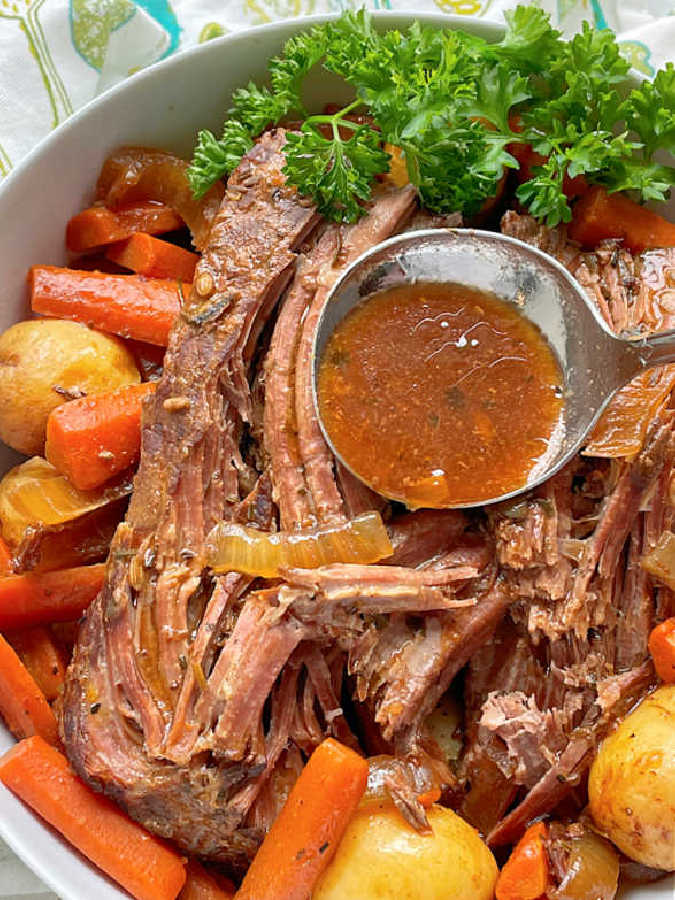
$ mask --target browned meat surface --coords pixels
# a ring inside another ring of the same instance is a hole
[[[496,844],[512,841],[532,818],[550,811],[571,792],[583,802],[584,775],[598,741],[654,678],[645,647],[649,629],[674,606],[671,591],[652,583],[639,562],[673,523],[670,492],[675,414],[665,401],[655,414],[640,452],[632,459],[579,459],[519,502],[472,512],[424,510],[402,514],[335,463],[319,429],[311,394],[311,351],[317,322],[329,290],[346,267],[367,248],[406,227],[454,225],[416,213],[413,189],[378,188],[363,217],[354,225],[321,224],[312,206],[283,181],[283,130],[264,135],[230,178],[189,298],[172,333],[157,393],[145,405],[141,461],[127,518],[115,534],[103,591],[84,618],[63,701],[62,734],[71,763],[87,782],[115,798],[136,819],[186,850],[243,870],[314,747],[327,735],[387,756],[378,761],[381,785],[416,828],[427,827],[418,795],[438,786]],[[373,507],[383,514],[395,550],[378,565],[339,564],[314,570],[291,569],[272,582],[231,573],[215,577],[203,564],[206,535],[223,518],[270,531],[341,522]],[[670,250],[633,257],[615,244],[585,255],[567,241],[564,229],[542,229],[531,220],[508,212],[502,228],[555,254],[579,277],[615,329],[648,329],[669,321],[673,258]],[[453,683],[465,694],[464,750],[455,773],[431,738],[424,721]]]
[[[640,560],[669,525],[673,514],[668,491],[675,453],[674,418],[666,400],[651,422],[642,451],[633,459],[601,460],[579,458],[527,498],[488,511],[501,576],[512,600],[507,619],[471,659],[465,685],[466,713],[466,743],[460,769],[467,789],[460,810],[498,845],[516,840],[530,820],[551,811],[573,790],[584,787],[586,772],[598,743],[615,721],[655,681],[647,650],[648,632],[663,615],[658,596],[664,595],[640,567]],[[653,293],[656,282],[668,283],[673,259],[668,251],[635,258],[617,246],[583,254],[566,239],[564,228],[550,229],[538,225],[529,217],[507,212],[502,222],[503,230],[555,255],[579,278],[614,329],[653,329],[655,304],[664,300]],[[658,259],[662,269],[657,279],[652,268]]]
[[[443,674],[447,683],[503,611],[505,600],[495,601],[485,582],[490,555],[465,533],[464,515],[432,514],[433,531],[422,515],[393,522],[401,555],[388,566],[335,566],[310,572],[288,571],[285,582],[264,584],[232,572],[215,578],[203,567],[204,540],[216,521],[231,519],[267,530],[343,520],[357,510],[387,505],[339,472],[319,430],[311,398],[310,355],[317,319],[330,287],[348,264],[367,248],[403,227],[416,208],[413,190],[380,189],[362,220],[352,226],[319,225],[314,209],[283,182],[283,131],[266,135],[232,175],[189,298],[172,333],[157,393],[144,410],[142,456],[129,511],[114,540],[104,589],[84,622],[69,674],[61,729],[68,754],[78,772],[91,784],[115,797],[135,818],[189,851],[243,868],[281,805],[306,756],[328,733],[356,745],[342,708],[346,679],[357,650],[384,620],[405,621],[417,644],[418,662],[428,655],[426,683]],[[399,702],[405,713],[393,730],[406,728],[408,761],[391,783],[390,790],[413,821],[425,819],[413,789],[420,777],[418,732],[429,704],[424,684]],[[406,661],[388,687],[389,719],[396,691],[403,691]],[[374,709],[379,685],[355,688]],[[442,654],[435,653],[423,638],[444,632]],[[275,322],[275,306],[289,285]]]

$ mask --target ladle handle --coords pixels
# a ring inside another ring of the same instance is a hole
[[[644,370],[670,363],[675,363],[675,330],[668,330],[648,337],[636,339],[620,339],[624,347],[622,370],[620,374],[621,379],[624,384]]]

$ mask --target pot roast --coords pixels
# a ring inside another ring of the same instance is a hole
[[[646,643],[652,624],[675,611],[672,592],[641,569],[640,560],[674,524],[669,488],[673,462],[673,413],[666,401],[658,404],[638,452],[629,458],[580,456],[550,481],[514,503],[473,511],[398,511],[337,466],[321,435],[311,395],[311,347],[317,320],[328,292],[342,271],[367,248],[407,227],[448,225],[448,220],[420,218],[413,189],[381,186],[356,225],[326,224],[282,177],[284,131],[267,132],[232,175],[188,297],[171,335],[161,382],[144,407],[141,461],[127,517],[113,540],[104,588],[82,623],[63,701],[62,736],[71,762],[86,782],[116,799],[133,818],[192,853],[224,862],[236,872],[246,867],[312,749],[327,735],[390,759],[387,785],[400,810],[420,829],[427,824],[416,794],[432,785],[495,845],[515,840],[530,820],[563,804],[583,804],[584,777],[599,739],[654,681]],[[393,556],[374,567],[348,564],[287,572],[284,581],[265,581],[233,572],[215,576],[204,565],[205,536],[223,519],[268,531],[340,523],[369,509],[382,511],[394,548]],[[659,300],[674,250],[634,255],[616,245],[581,254],[560,229],[545,229],[526,216],[507,212],[501,229],[555,255],[578,277],[613,329],[671,328],[673,313]],[[465,695],[464,748],[454,771],[425,728],[425,720],[449,689]],[[651,375],[674,385],[670,366]]]

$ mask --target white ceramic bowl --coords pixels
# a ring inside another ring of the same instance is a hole
[[[198,128],[220,129],[231,91],[249,80],[264,79],[267,60],[278,51],[288,37],[324,17],[311,18],[263,26],[209,42],[149,68],[91,102],[42,142],[0,186],[0,222],[5,223],[0,238],[0,331],[28,315],[25,276],[31,264],[65,264],[64,229],[66,220],[90,201],[99,169],[107,154],[121,144],[151,145],[189,155]],[[100,873],[0,785],[0,834],[26,863],[64,900],[123,900],[127,895]],[[475,19],[421,13],[415,17],[432,24],[461,28],[491,39],[499,39],[501,26]],[[673,900],[672,881],[623,892],[633,900]],[[308,102],[339,99],[330,78],[322,77],[309,84]],[[414,16],[380,11],[375,17],[389,27],[405,27]],[[0,723],[0,753],[10,747],[14,739]],[[16,456],[0,445],[0,470],[6,469]]]

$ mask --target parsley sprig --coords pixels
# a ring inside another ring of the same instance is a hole
[[[473,213],[494,193],[506,169],[519,167],[508,147],[526,143],[547,158],[518,189],[518,198],[534,215],[552,225],[572,218],[564,180],[580,175],[611,190],[633,190],[642,200],[665,200],[675,179],[675,168],[653,160],[657,151],[675,152],[675,69],[671,63],[653,79],[627,94],[621,89],[630,66],[621,56],[613,33],[585,26],[568,42],[553,28],[547,15],[536,6],[520,6],[508,14],[503,40],[495,45],[460,31],[440,30],[415,22],[405,31],[377,32],[367,11],[345,12],[338,20],[310,29],[287,42],[281,55],[269,62],[269,86],[248,85],[235,92],[220,140],[208,131],[200,131],[189,175],[194,194],[201,197],[216,180],[230,173],[264,129],[294,117],[304,119],[300,130],[288,132],[285,175],[300,192],[313,198],[322,214],[337,221],[355,221],[362,213],[376,177],[389,169],[388,147],[398,147],[423,204],[433,211]],[[356,100],[331,115],[308,115],[301,97],[305,78],[316,65],[342,78],[355,90]],[[367,124],[347,118],[357,111],[370,117]]]

